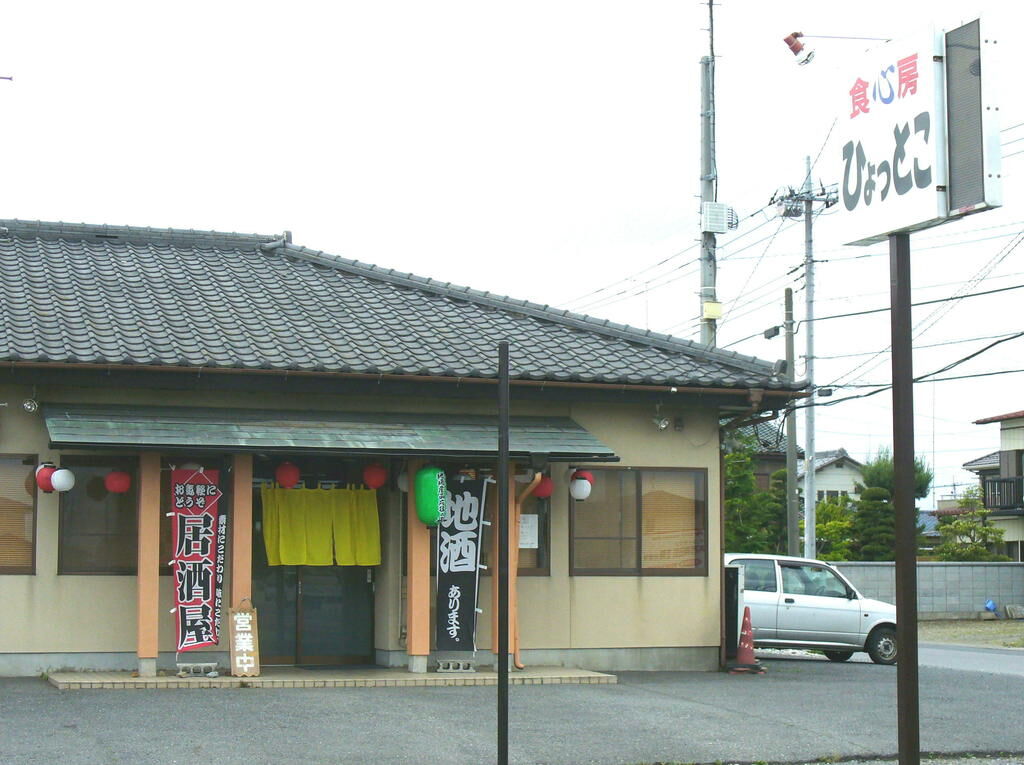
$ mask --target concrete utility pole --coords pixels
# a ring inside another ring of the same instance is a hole
[[[717,171],[715,157],[714,39],[713,16],[713,1],[708,1],[709,20],[709,55],[701,58],[701,191],[702,213],[705,203],[716,202]],[[717,319],[709,315],[706,304],[717,304],[716,287],[716,234],[705,230],[702,234],[700,306],[701,326],[701,343],[710,347],[716,346]]]
[[[811,406],[806,409],[805,460],[805,491],[804,504],[805,512],[804,558],[816,558],[815,436],[815,418],[813,381],[814,377],[814,272],[813,249],[813,201],[811,183],[811,163],[809,155],[806,159],[806,174],[802,192],[804,205],[805,239],[806,339],[806,376],[812,392]]]
[[[805,376],[811,391],[805,413],[804,504],[804,557],[816,558],[815,512],[816,502],[814,463],[815,445],[814,402],[816,393],[814,385],[814,283],[813,234],[813,206],[815,202],[824,203],[827,208],[836,202],[837,193],[823,188],[817,191],[813,189],[811,177],[811,159],[807,156],[805,178],[800,192],[794,191],[776,200],[785,207],[784,216],[797,217],[799,213],[794,205],[802,202],[805,232],[805,265],[806,311],[805,319],[806,345]]]
[[[800,555],[799,534],[799,495],[797,481],[797,449],[795,412],[789,408],[785,417],[786,447],[786,461],[787,481],[786,486],[787,528],[787,553],[792,556]],[[791,383],[796,380],[794,341],[793,298],[793,291],[788,287],[785,291],[785,316],[784,320],[786,361],[788,377]]]

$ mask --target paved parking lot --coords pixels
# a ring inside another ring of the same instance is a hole
[[[495,761],[495,688],[444,688],[59,691],[37,678],[0,679],[0,761],[6,765],[40,765],[216,763],[483,763]],[[801,762],[821,758],[861,758],[895,753],[897,748],[896,668],[856,662],[835,665],[817,657],[766,658],[767,675],[738,676],[716,673],[622,673],[616,686],[513,686],[511,694],[511,762],[555,764],[750,761]],[[1024,676],[922,666],[921,670],[922,750],[939,752],[1024,752]]]

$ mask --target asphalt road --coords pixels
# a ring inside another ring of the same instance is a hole
[[[495,688],[430,688],[57,691],[38,678],[0,679],[0,764],[119,765],[298,763],[485,763],[495,761]],[[767,675],[749,676],[718,673],[622,673],[618,685],[512,687],[510,698],[511,762],[552,764],[750,761],[803,762],[821,758],[870,758],[897,752],[896,669],[857,661],[837,665],[816,656],[766,658]],[[923,665],[920,670],[922,751],[954,753],[975,752],[1024,753],[1024,676],[1016,672],[989,672],[977,665],[970,671]],[[1006,762],[1024,762],[1024,756],[1011,755]]]

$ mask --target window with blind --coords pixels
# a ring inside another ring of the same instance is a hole
[[[36,460],[34,456],[17,456],[1,455],[0,460],[0,574],[35,574],[36,490],[34,475]]]
[[[578,575],[707,575],[707,553],[706,470],[644,469],[593,469],[595,480],[590,498],[581,502],[571,501],[571,574]]]
[[[135,574],[137,570],[137,543],[138,463],[134,457],[102,457],[66,456],[61,465],[72,470],[76,478],[75,487],[60,494],[60,515],[58,571],[62,574]],[[105,488],[104,477],[113,470],[129,472],[132,487],[126,493],[110,493]]]

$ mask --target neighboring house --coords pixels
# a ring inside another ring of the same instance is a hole
[[[737,435],[751,439],[755,449],[753,457],[755,479],[759,490],[769,490],[771,474],[786,468],[786,438],[784,430],[784,423],[781,419],[751,424],[737,429]],[[797,460],[803,459],[804,451],[797,445]]]
[[[939,521],[940,511],[928,511],[918,510],[918,528],[922,530],[919,535],[922,541],[920,547],[921,551],[929,551],[933,549],[941,543],[941,535],[938,529]]]
[[[1000,423],[1000,448],[998,452],[965,463],[964,467],[978,475],[986,508],[992,511],[990,518],[992,524],[1004,530],[1004,542],[1001,551],[1015,561],[1022,561],[1022,542],[1024,538],[1024,465],[1024,410],[977,420],[975,424]]]
[[[407,484],[428,464],[458,476],[493,477],[497,471],[498,342],[511,343],[511,462],[519,483],[510,482],[512,651],[527,664],[556,664],[597,669],[716,669],[722,653],[720,417],[743,419],[783,408],[795,393],[767,362],[691,342],[328,255],[274,236],[0,220],[0,454],[0,675],[34,675],[52,668],[135,669],[144,677],[174,665],[178,643],[216,624],[216,607],[175,605],[175,594],[208,598],[211,568],[185,562],[169,566],[175,548],[197,556],[224,542],[222,633],[227,609],[251,600],[259,612],[259,644],[265,664],[373,664],[427,671],[438,637],[463,628],[449,613],[435,614],[431,529],[421,522]],[[444,548],[448,566],[471,562],[478,542],[491,565],[481,578],[476,662],[495,663],[493,533],[452,532],[465,546]],[[226,538],[213,544],[213,528],[170,513],[179,501],[200,508],[216,483]],[[494,520],[498,493],[492,484],[485,503],[460,502],[459,524],[481,513]],[[582,466],[592,472],[592,494],[582,503],[570,497],[569,475]],[[64,492],[38,492],[37,465],[61,468]],[[224,641],[181,656],[185,661],[227,661]],[[191,492],[180,479],[181,471],[207,483]]]
[[[846,496],[856,500],[859,496],[859,486],[863,480],[862,476],[863,464],[851,458],[844,448],[835,450],[816,452],[814,463],[816,500],[820,501]],[[805,473],[805,461],[799,461],[798,466],[798,476],[802,490]]]

